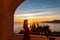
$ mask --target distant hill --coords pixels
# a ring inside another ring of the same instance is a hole
[[[51,21],[44,21],[40,23],[60,23],[60,20],[55,20]]]

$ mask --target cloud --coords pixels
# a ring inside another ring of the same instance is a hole
[[[48,9],[36,10],[24,11],[22,12],[24,13],[19,14],[20,10],[19,12],[14,12],[16,13],[15,16],[25,17],[36,16],[45,16],[56,15],[60,15],[60,9],[56,8],[51,8],[53,9]]]

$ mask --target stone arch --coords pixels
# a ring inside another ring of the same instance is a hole
[[[1,40],[8,40],[8,39],[13,33],[13,23],[14,13],[16,9],[24,0],[0,0],[0,6],[1,4],[0,9],[0,19],[1,17],[0,22],[0,36],[1,34],[0,39]]]

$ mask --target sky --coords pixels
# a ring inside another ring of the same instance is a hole
[[[24,19],[27,19],[32,21],[33,22],[48,21],[55,20],[60,20],[59,16],[60,18],[60,0],[26,0],[20,5],[19,5],[15,12],[14,19],[15,22],[23,22]]]

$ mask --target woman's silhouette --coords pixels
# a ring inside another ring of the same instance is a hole
[[[23,29],[24,27],[24,35],[23,40],[30,40],[30,35],[28,25],[28,20],[24,20]]]

